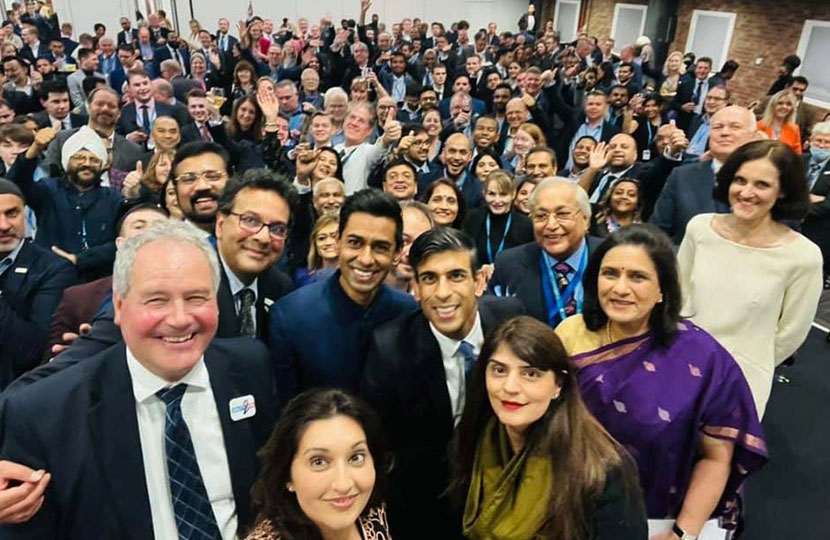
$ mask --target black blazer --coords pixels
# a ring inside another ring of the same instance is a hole
[[[39,130],[48,127],[52,127],[50,121],[47,111],[41,111],[39,112],[30,114],[30,117],[37,122]],[[70,113],[69,117],[71,126],[71,128],[79,128],[82,126],[87,125],[88,121],[88,116],[74,113]]]
[[[64,289],[75,284],[77,279],[75,267],[64,259],[25,239],[23,245],[14,262],[0,277],[0,327],[3,331],[0,335],[0,389],[4,389],[14,379],[38,364],[46,343],[52,316],[61,299]]]
[[[473,209],[467,213],[461,229],[474,240],[479,264],[491,264],[495,261],[488,260],[486,220],[490,210],[486,205]],[[504,240],[503,250],[533,241],[533,227],[529,218],[514,208],[511,212],[511,226]],[[494,257],[498,256],[496,251],[503,235],[495,235],[494,231],[491,240],[491,249]]]
[[[42,508],[29,522],[3,531],[16,538],[118,538],[137,540],[153,538],[153,529],[132,386],[123,345],[118,345],[41,381],[3,397],[2,457],[39,469],[48,469],[52,476]],[[251,524],[250,489],[258,471],[256,452],[266,441],[275,422],[277,410],[267,351],[263,345],[252,340],[222,340],[211,343],[203,358],[208,371],[224,438],[240,534]],[[232,399],[252,394],[256,404],[256,415],[246,419],[232,422],[228,404]]]
[[[117,35],[117,46],[123,45],[127,43],[126,36],[128,31],[121,30]],[[131,41],[129,42],[133,44],[138,41],[138,29],[130,29],[129,32],[131,36]]]
[[[438,500],[446,488],[450,477],[449,446],[454,430],[452,410],[440,348],[421,310],[400,317],[378,328],[373,333],[361,383],[361,394],[380,415],[388,436],[394,459],[387,499],[392,536],[398,540],[418,540],[426,538],[460,539],[460,516],[454,515],[447,500]],[[485,336],[504,321],[525,311],[517,300],[485,297],[479,300],[479,311]]]
[[[521,301],[528,314],[548,325],[548,313],[545,303],[539,264],[541,249],[534,241],[502,252],[496,259],[494,272],[489,282],[488,287],[489,292],[498,296],[515,297]],[[602,241],[602,239],[586,236],[589,257]]]
[[[268,310],[273,303],[293,290],[293,284],[290,278],[274,267],[272,267],[265,272],[259,275],[257,281],[258,292],[255,305],[257,338],[267,343],[269,333]],[[217,298],[219,310],[219,319],[217,333],[217,337],[238,337],[240,333],[240,322],[236,310],[235,301],[231,292],[229,281],[223,265],[220,265],[221,277]]]
[[[809,212],[802,225],[801,232],[820,247],[823,255],[825,276],[830,272],[830,161],[819,172],[818,176],[811,190],[812,194],[826,197],[822,202],[811,203]],[[810,155],[808,154],[803,157],[806,171],[809,166]]]

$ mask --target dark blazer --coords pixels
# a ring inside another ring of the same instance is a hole
[[[468,211],[483,204],[482,186],[477,182],[472,173],[465,173],[466,175],[463,185],[460,188]],[[445,168],[441,167],[423,175],[419,175],[418,180],[418,193],[425,193],[429,185],[436,180],[441,178],[448,177]]]
[[[128,104],[123,108],[116,127],[116,132],[121,135],[126,135],[138,129],[137,112],[136,103],[133,102]],[[181,118],[181,114],[176,112],[173,106],[163,102],[156,100],[155,105],[156,117],[165,116],[169,116],[175,118],[180,125],[186,124],[188,122]]]
[[[69,262],[46,249],[34,244],[29,239],[25,241],[14,262],[0,277],[0,364],[0,389],[4,388],[19,375],[38,365],[47,339],[50,320],[64,290],[74,284],[77,279],[75,268]]]
[[[539,264],[541,249],[534,241],[502,252],[496,259],[494,272],[489,282],[488,287],[489,292],[499,296],[515,297],[521,301],[528,314],[548,325],[548,313],[545,303]],[[589,256],[601,243],[602,239],[586,236],[588,252]]]
[[[694,92],[698,82],[693,73],[680,76],[677,87],[677,93],[669,105],[670,110],[674,110],[677,114],[677,126],[684,130],[688,129],[692,121],[694,114],[682,110],[682,105],[693,101]],[[710,81],[708,88],[711,89],[713,86]]]
[[[37,122],[39,130],[48,127],[52,127],[50,121],[47,111],[41,111],[39,112],[30,114],[30,117]],[[74,113],[70,113],[69,117],[71,128],[79,128],[82,126],[87,125],[88,121],[88,116]]]
[[[450,479],[449,446],[454,430],[453,417],[440,347],[422,311],[418,310],[391,321],[373,332],[361,384],[360,394],[380,414],[394,458],[387,499],[391,532],[397,540],[415,540],[437,537],[446,540],[460,537],[460,516],[454,515],[447,500],[439,500]],[[507,319],[525,312],[517,299],[485,297],[479,300],[479,312],[485,336]]]
[[[144,154],[144,150],[137,144],[127,140],[124,136],[117,133],[113,137],[113,159],[112,168],[122,171],[130,171],[134,170],[136,161],[140,160]],[[41,165],[49,171],[52,176],[59,176],[63,174],[61,162],[61,150],[66,141],[79,130],[74,128],[71,130],[62,130],[50,144],[44,155]]]
[[[123,66],[119,65],[109,74],[109,86],[115,90],[120,95],[122,95],[122,89],[126,80],[126,73]]]
[[[201,83],[197,80],[189,79],[183,76],[175,76],[170,82],[173,88],[175,99],[183,104],[186,104],[186,98],[187,94],[190,90],[198,88],[201,89],[202,87]]]
[[[4,534],[18,538],[115,538],[135,540],[153,538],[153,529],[132,386],[123,345],[118,345],[72,367],[4,396],[3,409],[2,457],[39,469],[46,468],[52,475],[43,506],[27,524],[6,528]],[[208,370],[224,438],[240,532],[252,523],[249,492],[257,473],[256,452],[267,439],[275,421],[277,411],[267,351],[263,345],[253,340],[215,340],[205,352],[204,362]],[[256,416],[232,422],[228,405],[231,399],[252,394],[256,403]]]
[[[230,52],[238,41],[237,38],[227,33],[227,44],[226,48],[222,49],[225,52]],[[221,45],[221,37],[218,31],[215,33],[217,46]]]
[[[268,311],[273,303],[293,290],[293,283],[290,278],[275,267],[271,268],[259,275],[257,281],[257,296],[255,305],[257,338],[267,343],[268,335]],[[223,265],[220,265],[221,275],[220,284],[217,295],[217,301],[219,308],[219,319],[217,333],[217,337],[236,337],[240,335],[240,322],[236,311],[235,302],[230,287],[230,283]]]
[[[822,202],[811,203],[809,212],[802,225],[801,232],[820,247],[823,256],[825,276],[830,275],[830,162],[827,162],[821,170],[811,190],[812,194],[826,197]],[[810,154],[802,155],[805,165],[805,171],[809,166]]]
[[[394,83],[394,75],[388,67],[385,67],[379,71],[378,78],[380,83],[387,92],[392,95]],[[404,75],[404,82],[405,86],[411,86],[415,81],[411,75],[405,72]]]
[[[122,31],[118,32],[117,37],[117,47],[127,43],[126,37],[128,31],[130,35],[131,35],[131,39],[130,43],[134,43],[138,41],[138,29],[131,29],[127,31],[122,30]]]
[[[461,229],[474,240],[479,264],[493,264],[488,258],[486,221],[489,214],[489,206],[481,206],[472,210],[467,213]],[[514,208],[511,212],[511,226],[504,239],[503,251],[533,240],[533,227],[529,218]],[[495,235],[495,231],[491,228],[493,235],[490,240],[492,253],[495,258],[498,254],[496,251],[502,239],[502,234]]]
[[[649,222],[658,227],[672,237],[673,241],[679,245],[683,239],[688,221],[693,217],[699,214],[716,212],[725,213],[729,211],[728,206],[714,200],[712,196],[715,185],[715,178],[711,162],[697,162],[680,166],[674,169],[669,176],[663,189],[658,198]]]
[[[63,343],[62,335],[67,332],[77,333],[80,325],[84,323],[90,323],[100,308],[103,301],[112,293],[112,277],[108,276],[91,282],[70,287],[64,291],[59,303],[53,314],[46,348],[43,356],[47,359],[52,357],[51,350],[52,345]]]

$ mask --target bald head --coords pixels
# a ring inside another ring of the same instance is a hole
[[[710,121],[709,150],[713,157],[720,162],[724,162],[734,150],[746,143],[756,139],[757,134],[756,123],[754,115],[749,109],[735,105],[731,105],[721,109],[714,114]]]
[[[622,133],[616,135],[609,141],[608,148],[608,164],[611,171],[615,173],[623,171],[635,163],[637,155],[637,145],[635,139],[630,135]]]

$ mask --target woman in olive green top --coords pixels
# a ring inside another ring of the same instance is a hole
[[[507,321],[486,338],[474,371],[468,379],[468,397],[457,435],[454,478],[450,490],[456,501],[464,504],[463,533],[470,540],[646,540],[647,524],[635,467],[630,457],[587,411],[580,397],[575,375],[562,344],[550,328],[530,317],[518,317]]]

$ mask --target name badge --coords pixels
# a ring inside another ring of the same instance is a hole
[[[651,153],[649,149],[645,149],[642,154],[643,159],[644,163],[645,161],[649,161],[651,158]]]
[[[256,409],[255,400],[252,394],[231,399],[229,403],[230,416],[232,421],[238,421],[256,416]]]
[[[274,304],[274,301],[272,299],[268,298],[264,298],[263,301],[263,302],[265,306],[270,308],[270,306]]]

